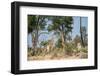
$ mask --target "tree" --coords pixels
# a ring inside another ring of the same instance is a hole
[[[84,43],[83,37],[82,34],[82,17],[80,17],[80,29],[81,41],[83,48],[85,46]]]
[[[75,39],[74,37],[74,42],[77,47],[78,42],[79,43],[81,43],[81,37],[78,35],[76,35]]]
[[[81,28],[82,32],[82,36],[84,44],[84,48],[87,44],[88,39],[87,36],[87,31],[85,26],[82,26]]]
[[[80,29],[81,41],[83,47],[85,47],[87,44],[87,39],[88,41],[87,36],[87,30],[85,26],[82,26],[82,17],[80,17]]]
[[[73,23],[73,18],[69,16],[70,17],[66,17],[56,16],[52,18],[51,17],[52,24],[48,26],[48,30],[51,31],[53,30],[55,33],[56,34],[60,36],[61,42],[63,49],[64,51],[65,46],[66,36],[70,31],[71,33],[72,28],[71,24]]]
[[[35,16],[28,15],[28,34],[31,34],[32,35],[32,44],[35,48],[34,44],[35,42],[34,43],[33,39],[35,39],[35,34],[33,33],[33,29],[36,29],[34,28],[36,25],[35,19],[36,20]],[[32,48],[33,48],[33,47],[32,46]]]
[[[33,42],[32,40],[34,50],[36,50],[37,45],[38,41],[38,39],[41,33],[39,32],[45,28],[46,22],[45,18],[47,18],[45,16],[37,15],[28,15],[28,34],[31,33],[33,38]]]
[[[35,25],[36,27],[36,23],[35,20],[36,20],[35,16],[33,16],[29,15],[28,18],[28,33],[32,33],[32,32],[34,28]]]

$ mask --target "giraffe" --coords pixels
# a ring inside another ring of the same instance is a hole
[[[52,38],[51,40],[48,40],[48,44],[46,46],[46,51],[47,53],[53,50],[54,46],[54,42]]]

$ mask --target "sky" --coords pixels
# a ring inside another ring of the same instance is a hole
[[[76,35],[80,35],[80,17],[79,16],[75,16],[74,18],[73,16],[73,22],[74,20],[73,25],[72,35],[73,39]],[[88,31],[88,17],[82,17],[82,26],[85,26],[87,29]]]
[[[73,16],[73,22],[72,27],[73,25],[72,34],[72,39],[75,38],[76,35],[80,35],[80,16]],[[54,39],[55,42],[56,40],[56,36],[53,35],[53,32],[48,33],[50,34],[44,34],[40,35],[39,39],[40,43],[41,41],[45,41],[49,39]],[[85,26],[87,29],[88,31],[88,17],[82,17],[82,26]],[[27,38],[28,42],[28,47],[32,47],[32,38],[31,34],[28,34],[28,40]],[[49,21],[48,24],[50,23]],[[45,32],[47,31],[42,31]],[[48,26],[48,25],[47,24],[47,26]]]

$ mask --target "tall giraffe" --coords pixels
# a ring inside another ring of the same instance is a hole
[[[46,46],[46,51],[48,52],[52,51],[54,47],[54,42],[52,38],[51,40],[49,40],[47,45]]]

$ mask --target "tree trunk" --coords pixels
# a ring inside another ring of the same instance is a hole
[[[36,45],[35,35],[32,35],[32,55],[35,55],[35,51]]]
[[[38,29],[39,25],[39,16],[37,16],[37,20],[36,25],[37,25],[35,29],[35,37],[34,44],[34,48],[33,53],[35,53],[36,55],[37,49],[38,37],[38,33],[39,27]]]
[[[63,51],[65,51],[65,43],[64,38],[64,34],[65,33],[61,32],[61,38],[62,44],[61,42]]]
[[[82,33],[82,29],[81,24],[82,26],[81,20],[81,16],[80,18],[80,29],[81,41],[83,47],[84,47],[84,43]]]

